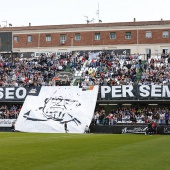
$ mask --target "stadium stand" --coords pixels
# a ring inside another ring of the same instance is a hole
[[[75,52],[65,55],[60,56],[53,54],[47,55],[43,54],[36,58],[32,57],[28,58],[16,58],[13,64],[10,58],[0,58],[0,87],[26,87],[62,85],[78,85],[79,87],[83,87],[95,85],[103,86],[104,85],[108,86],[125,85],[151,85],[155,84],[162,85],[169,85],[170,79],[169,71],[170,57],[169,55],[165,56],[152,56],[145,61],[142,61],[140,54],[128,55],[118,55],[113,52],[109,53],[101,52],[97,53],[84,53],[84,55],[80,55]],[[135,124],[145,124],[153,120],[158,124],[165,125],[168,113],[168,116],[170,111],[168,107],[158,108],[138,108],[133,106],[130,108],[124,107],[113,109],[106,113],[104,109],[96,108],[93,118],[92,123],[94,125]],[[9,107],[8,104],[4,105],[0,106],[0,119],[17,119],[21,108],[22,104],[13,105]],[[62,71],[70,74],[71,80],[66,75],[62,75]],[[56,83],[52,83],[54,79]]]

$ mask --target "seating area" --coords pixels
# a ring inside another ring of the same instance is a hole
[[[34,58],[15,58],[15,62],[12,62],[11,58],[0,58],[0,87],[16,87],[21,86],[25,87],[30,86],[49,86],[53,85],[52,80],[57,75],[62,71],[68,72],[72,74],[75,81],[76,80],[81,81],[82,84],[88,85],[115,85],[154,84],[169,84],[170,80],[169,69],[170,63],[170,59],[169,55],[165,56],[158,55],[154,55],[149,58],[145,61],[143,56],[138,54],[129,55],[129,54],[120,55],[114,54],[113,51],[109,53],[104,52],[100,52],[88,53],[90,52],[85,52],[81,54],[77,52],[73,52],[63,56],[57,55],[51,53],[48,55],[43,54],[38,57]],[[90,80],[92,82],[89,84]]]
[[[59,56],[52,54],[48,55],[42,54],[37,58],[31,56],[28,58],[15,58],[14,62],[13,63],[11,58],[6,58],[1,56],[0,61],[0,86],[3,87],[18,87],[23,86],[21,87],[40,86],[52,86],[52,79],[57,73],[66,69],[67,65],[67,59],[66,57],[62,58]]]
[[[170,56],[163,57],[160,55],[156,56],[152,56],[145,61],[143,61],[142,56],[137,54],[131,55],[117,55],[113,53],[105,54],[105,51],[100,53],[93,54],[83,53],[86,55],[82,56],[76,53],[68,54],[70,55],[60,56],[51,54],[49,55],[42,55],[37,58],[19,58],[21,59],[16,58],[14,63],[11,62],[10,58],[0,58],[0,73],[1,77],[0,86],[3,87],[17,87],[21,86],[25,87],[34,86],[71,85],[78,85],[82,87],[86,86],[97,85],[106,85],[110,86],[119,85],[135,85],[133,84],[142,85],[151,85],[155,84],[164,85],[170,85]],[[114,117],[115,123],[130,123],[132,122],[130,114],[123,114],[119,113]],[[134,114],[134,119],[136,123],[146,123],[146,115]],[[6,114],[7,108],[5,111],[1,112],[1,118],[11,118],[12,112]],[[113,122],[109,123],[112,117],[105,117],[108,124],[114,124]],[[63,73],[58,70],[58,66],[64,68],[65,72]],[[15,117],[19,114],[18,114],[14,113]],[[60,81],[64,79],[64,83]],[[136,76],[140,74],[139,78]],[[75,84],[73,82],[77,80]],[[68,73],[69,75],[65,74]]]
[[[79,79],[86,84],[88,84],[89,80],[92,80],[93,84],[106,85],[108,84],[113,85],[122,85],[124,84],[129,85],[133,84],[136,80],[136,75],[139,70],[140,70],[141,60],[141,56],[137,55],[132,56],[126,55],[115,55],[114,53],[110,54],[98,53],[93,53],[93,58],[90,57],[91,54],[88,55],[90,56],[86,59],[86,58],[81,56],[77,56],[77,64],[76,61],[73,67],[72,66],[73,72],[73,73],[76,79]],[[76,66],[79,65],[79,67]]]

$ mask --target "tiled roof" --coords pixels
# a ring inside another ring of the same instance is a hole
[[[170,20],[161,20],[159,21],[144,21],[128,22],[123,22],[107,23],[98,23],[82,24],[74,24],[58,25],[52,25],[36,26],[30,26],[14,27],[0,27],[0,32],[7,31],[14,31],[31,30],[39,30],[56,29],[63,29],[76,28],[99,27],[112,27],[129,26],[140,26],[159,25],[170,25]]]

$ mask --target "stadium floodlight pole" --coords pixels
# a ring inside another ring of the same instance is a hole
[[[6,26],[4,27],[7,27],[7,21],[1,21],[6,23]]]

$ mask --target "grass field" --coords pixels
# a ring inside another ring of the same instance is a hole
[[[165,170],[170,170],[170,136],[166,135],[154,135],[150,136],[140,135],[111,134],[48,134],[26,133],[17,133],[0,132],[0,170],[102,170]]]

